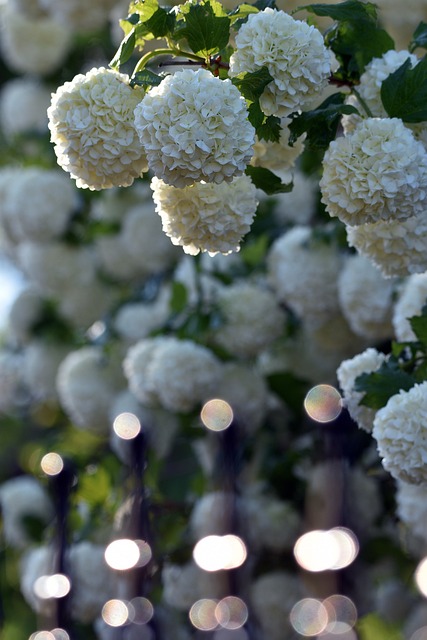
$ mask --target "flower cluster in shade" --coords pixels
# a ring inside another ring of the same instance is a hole
[[[426,463],[427,459],[427,428],[426,424],[427,408],[427,382],[422,382],[413,386],[409,391],[402,390],[390,398],[385,406],[376,413],[373,426],[372,434],[376,441],[378,450],[383,466],[395,478],[414,484],[421,484],[427,481]]]
[[[167,410],[183,413],[191,411],[204,401],[208,400],[214,387],[221,375],[221,364],[214,354],[207,348],[189,340],[180,340],[171,336],[162,336],[154,338],[147,338],[136,343],[128,351],[123,363],[124,371],[130,389],[141,403],[148,406],[160,406]]]
[[[139,176],[148,169],[145,151],[141,145],[134,124],[133,111],[144,95],[144,91],[138,87],[131,89],[127,75],[101,67],[92,69],[85,74],[79,74],[70,82],[66,82],[53,94],[51,104],[48,110],[49,126],[58,164],[74,178],[78,187],[93,190],[107,189],[116,186],[129,186]]]
[[[238,251],[241,240],[249,231],[258,206],[255,187],[246,175],[235,177],[232,182],[223,182],[219,184],[201,181],[182,188],[178,188],[167,184],[161,179],[154,177],[151,182],[156,210],[162,220],[163,230],[175,245],[182,246],[186,254],[195,255],[202,251],[213,255],[217,253],[228,254],[234,251]]]
[[[234,76],[266,67],[273,79],[266,87],[260,99],[261,108],[266,115],[273,115],[284,117],[308,105],[325,87],[331,70],[330,55],[324,44],[322,35],[316,28],[293,18],[285,12],[267,8],[255,14],[250,14],[247,21],[241,27],[235,38],[235,50],[230,59],[230,75]]]
[[[410,341],[416,341],[416,337],[409,322],[410,318],[421,315],[421,311],[427,302],[427,273],[421,273],[409,276],[402,284],[400,288],[398,297],[394,306],[392,322],[397,340],[401,342]]]
[[[228,80],[221,80],[205,69],[192,70],[186,69],[164,78],[158,87],[151,88],[135,108],[135,126],[142,144],[146,151],[149,167],[155,176],[167,184],[182,188],[201,181],[220,183],[224,181],[229,182],[235,177],[243,173],[253,154],[253,146],[255,142],[255,130],[249,121],[246,102],[237,88]]]

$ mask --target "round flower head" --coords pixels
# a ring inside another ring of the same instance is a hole
[[[156,177],[171,185],[181,188],[200,181],[220,183],[224,181],[229,182],[235,177],[243,173],[253,154],[255,131],[249,121],[246,103],[239,91],[229,80],[221,80],[203,68],[196,71],[186,69],[166,77],[158,87],[152,88],[135,108],[135,125],[142,143],[146,150],[150,169]]]
[[[182,246],[186,254],[196,255],[202,251],[213,255],[217,253],[228,254],[239,250],[239,244],[243,237],[249,230],[257,209],[256,188],[247,176],[243,175],[236,178],[230,183],[217,184],[204,182],[198,182],[183,188],[176,188],[155,177],[152,180],[151,185],[157,213],[161,216],[163,229],[174,245]]]
[[[367,257],[377,266],[385,277],[404,276],[416,273],[422,273],[427,270],[427,221],[415,216],[403,221],[384,222],[380,221],[375,223],[362,225],[357,227],[347,227],[347,240],[350,247],[356,248],[359,253]]]
[[[287,116],[309,104],[326,86],[331,71],[330,56],[324,44],[322,35],[316,28],[294,18],[282,11],[267,8],[258,13],[249,15],[247,22],[242,25],[236,36],[236,48],[230,60],[230,75],[235,76],[241,73],[252,72],[266,66],[273,79],[266,87],[260,99],[261,108],[266,115]]]
[[[378,411],[375,417],[372,435],[376,439],[378,451],[384,467],[395,478],[414,484],[427,483],[427,381],[414,386],[408,391],[401,390],[398,394],[392,396],[384,407]]]
[[[47,127],[47,116],[46,112],[50,102],[50,90],[39,81],[32,78],[21,77],[10,80],[3,85],[0,96],[0,122],[3,134],[9,140],[18,135],[30,132],[45,134]]]
[[[74,178],[78,187],[99,190],[116,186],[128,186],[147,169],[146,157],[134,127],[133,110],[143,97],[143,91],[139,88],[131,89],[126,75],[102,67],[92,69],[84,75],[79,73],[71,82],[66,82],[53,94],[51,105],[48,110],[49,126],[58,164]]]
[[[322,199],[329,214],[333,217],[338,217],[346,224],[354,226],[381,221],[405,220],[410,217],[423,214],[426,208],[427,194],[427,154],[422,144],[416,140],[412,132],[397,118],[370,118],[360,122],[352,134],[332,141],[324,156],[323,167],[323,174],[320,184]]]
[[[417,339],[409,322],[409,318],[421,315],[422,308],[427,304],[427,272],[420,274],[415,274],[407,278],[399,292],[399,296],[395,305],[392,320],[397,340],[402,342],[407,341],[414,341]]]

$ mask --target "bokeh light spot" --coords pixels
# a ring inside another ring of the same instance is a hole
[[[358,640],[358,637],[353,629],[351,629],[343,633],[333,633],[326,631],[320,635],[319,640]]]
[[[419,563],[415,572],[415,581],[418,588],[421,593],[427,598],[427,556]]]
[[[296,542],[294,548],[294,554],[297,561],[300,566],[308,571],[317,572],[342,569],[352,563],[356,557],[359,549],[357,538],[350,530],[342,527],[338,527],[330,530],[313,530],[302,535]]]
[[[427,626],[423,626],[423,627],[417,630],[411,635],[410,640],[427,640]]]
[[[342,569],[350,565],[354,561],[358,554],[359,550],[359,545],[357,537],[350,529],[343,527],[336,527],[328,531],[328,534],[334,538],[339,548],[339,555],[337,560],[334,565],[329,568],[332,570],[337,570]]]
[[[214,629],[218,626],[218,622],[216,616],[217,601],[213,599],[201,599],[193,604],[189,612],[189,617],[192,624],[195,628],[204,631],[210,631]]]
[[[54,452],[50,452],[43,456],[40,464],[43,471],[46,475],[53,476],[57,475],[63,470],[64,464],[62,457],[58,454]]]
[[[195,546],[193,552],[193,557],[197,565],[201,568],[210,572],[237,568],[243,564],[247,556],[246,546],[242,539],[237,536],[231,535],[218,536],[212,535],[201,539]]]
[[[55,638],[55,640],[71,640],[69,635],[66,630],[65,630],[61,628],[56,628],[52,630],[52,633]]]
[[[111,542],[107,547],[104,554],[106,563],[113,569],[121,571],[128,570],[135,567],[143,566],[149,562],[152,555],[150,546],[144,541],[125,539],[121,539]]]
[[[30,636],[29,640],[55,640],[55,637],[52,632],[43,630],[41,631],[36,632]]]
[[[320,600],[312,598],[305,598],[296,603],[292,609],[290,615],[290,621],[295,631],[304,636],[316,636],[322,633],[326,628],[329,620],[327,611]]]
[[[105,623],[110,626],[114,627],[118,627],[124,625],[128,621],[129,615],[129,609],[128,604],[121,600],[117,599],[113,599],[106,602],[103,607],[102,612],[102,617]]]
[[[212,399],[205,403],[201,411],[201,419],[205,427],[212,431],[222,431],[228,428],[231,424],[233,420],[233,411],[230,405],[226,401],[219,399]]]
[[[65,597],[70,591],[71,585],[69,578],[62,574],[54,574],[52,575],[47,575],[41,576],[34,582],[33,589],[35,594],[40,598],[44,599]]]
[[[124,412],[116,416],[113,425],[113,429],[118,437],[126,440],[130,440],[135,438],[139,434],[141,430],[141,425],[140,421],[136,415],[132,413],[128,412]]]
[[[134,597],[130,602],[132,609],[129,615],[130,621],[138,625],[146,624],[150,621],[154,614],[154,609],[152,604],[147,598],[143,597]]]
[[[227,596],[218,603],[215,610],[215,616],[220,626],[226,629],[233,630],[238,629],[244,625],[248,618],[248,610],[244,601],[237,597],[233,596]]]
[[[312,388],[307,394],[304,401],[304,408],[309,417],[317,422],[324,423],[330,422],[336,419],[340,414],[342,410],[342,399],[340,394],[336,388],[330,385],[325,384],[321,384]]]
[[[329,621],[326,630],[335,635],[345,633],[351,630],[355,625],[357,621],[357,610],[352,600],[345,596],[337,594],[324,599],[323,604],[328,614]]]

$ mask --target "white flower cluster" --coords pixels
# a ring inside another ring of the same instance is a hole
[[[422,273],[409,276],[403,283],[397,300],[394,307],[392,322],[397,340],[402,342],[409,341],[415,341],[416,337],[409,322],[409,318],[421,315],[422,307],[427,304],[427,273]]]
[[[135,108],[135,126],[148,158],[149,167],[156,177],[171,185],[180,188],[202,181],[219,183],[226,182],[243,173],[252,156],[255,139],[255,131],[247,118],[248,114],[246,103],[239,91],[229,80],[221,80],[205,69],[194,71],[187,69],[165,77],[158,87],[151,88]]]
[[[407,525],[410,530],[414,535],[427,542],[427,501],[425,484],[416,485],[402,481],[397,481],[396,504],[396,513],[400,520]]]
[[[253,72],[263,67],[267,68],[273,79],[266,87],[260,99],[261,108],[265,114],[285,117],[309,104],[315,95],[319,95],[326,85],[331,69],[330,56],[319,31],[305,22],[293,19],[288,13],[267,8],[257,13],[250,14],[246,22],[240,28],[235,40],[235,50],[230,59],[230,75],[234,76],[246,72]]]
[[[377,371],[386,359],[386,355],[373,348],[368,348],[363,353],[359,354],[352,358],[342,362],[337,371],[337,376],[339,384],[343,394],[344,403],[352,418],[358,425],[362,429],[368,432],[372,431],[373,422],[375,417],[375,411],[368,407],[359,404],[364,394],[354,389],[354,383],[357,377],[364,373],[369,373]]]
[[[403,221],[414,216],[420,216],[424,214],[427,204],[427,154],[422,144],[416,140],[411,131],[398,118],[368,118],[357,125],[352,134],[332,141],[324,156],[323,165],[323,173],[320,183],[322,201],[330,215],[339,217],[342,221],[352,227],[382,221]]]
[[[40,0],[41,5],[54,19],[58,24],[67,25],[75,31],[82,33],[86,33],[96,31],[104,27],[108,20],[108,11],[113,8],[118,0],[92,0],[89,3],[84,0]]]
[[[278,300],[288,305],[299,316],[309,322],[320,324],[326,321],[339,310],[337,283],[337,276],[340,270],[342,260],[340,254],[334,246],[320,242],[312,241],[312,232],[309,226],[295,226],[276,240],[273,244],[268,255],[268,272],[271,285],[276,292]]]
[[[40,338],[36,338],[29,343],[26,347],[23,356],[23,362],[24,366],[23,375],[23,379],[34,402],[43,401],[53,403],[57,402],[56,379],[59,366],[71,350],[68,344],[51,340],[44,340]]]
[[[360,255],[356,255],[348,257],[338,280],[338,293],[341,309],[351,328],[358,335],[375,340],[379,340],[391,337],[393,333],[391,319],[394,289],[394,284],[390,279],[386,280],[378,269],[366,258]]]
[[[376,413],[372,433],[377,443],[378,451],[384,467],[394,478],[415,484],[427,483],[427,473],[426,469],[427,453],[427,381],[414,386],[408,391],[403,390],[389,399],[386,405]]]
[[[218,291],[217,303],[224,322],[214,333],[213,338],[216,343],[238,358],[249,358],[255,356],[283,334],[286,320],[286,314],[280,307],[274,294],[269,290],[247,282],[235,282],[235,283]]]
[[[189,340],[180,340],[171,336],[163,336],[139,341],[129,349],[123,363],[125,374],[128,380],[130,389],[143,405],[154,406],[159,405],[168,410],[178,412],[189,412],[208,399],[221,374],[221,364],[210,350]]]
[[[130,89],[128,76],[103,67],[92,69],[85,74],[78,74],[73,80],[62,85],[52,96],[52,102],[48,110],[49,126],[58,164],[74,178],[78,187],[99,190],[119,186],[128,186],[148,168],[144,149],[141,145],[134,125],[133,112],[135,107],[142,99],[144,92],[140,88]]]
[[[122,339],[130,343],[133,343],[147,337],[151,331],[161,328],[168,318],[170,313],[169,300],[170,302],[170,292],[169,288],[164,288],[159,294],[155,301],[150,303],[146,302],[130,302],[123,305],[118,311],[114,319],[113,325],[115,330]]]
[[[162,220],[163,230],[175,245],[181,245],[187,254],[196,255],[201,251],[213,255],[217,253],[227,254],[240,249],[239,245],[243,237],[249,231],[257,209],[256,188],[245,174],[234,178],[231,183],[225,182],[218,184],[207,182],[198,182],[182,188],[174,187],[155,177],[152,179],[151,186],[156,209]]]
[[[295,170],[292,177],[293,185],[292,191],[285,193],[275,195],[273,201],[273,213],[274,217],[278,223],[283,225],[291,223],[299,225],[307,225],[315,214],[318,191],[318,184],[313,178],[306,175],[299,170]]]
[[[280,124],[281,128],[279,142],[268,141],[257,138],[254,147],[254,155],[251,161],[251,165],[264,167],[276,173],[289,171],[293,168],[297,159],[304,150],[304,136],[299,137],[291,147],[289,141],[290,132],[288,126],[291,122],[291,118],[282,118]]]
[[[36,79],[23,77],[19,77],[8,81],[3,86],[0,95],[0,122],[3,135],[10,141],[14,136],[26,133],[45,133],[48,122],[46,111],[50,104],[50,92],[49,88]]]

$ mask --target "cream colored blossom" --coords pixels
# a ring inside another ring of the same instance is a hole
[[[416,140],[411,131],[398,118],[369,118],[359,123],[352,134],[332,141],[324,156],[323,165],[323,173],[320,183],[322,201],[330,215],[353,227],[364,224],[382,221],[402,221],[414,216],[421,216],[425,211],[427,203],[427,154],[422,144]]]
[[[130,389],[141,402],[150,406],[159,405],[168,410],[178,412],[188,412],[194,409],[202,402],[209,398],[214,387],[221,374],[221,365],[212,352],[205,347],[188,340],[179,340],[171,335],[154,338],[147,338],[138,342],[129,349],[123,364],[125,374],[128,380]]]
[[[395,478],[414,484],[427,483],[427,381],[413,386],[408,392],[403,390],[390,398],[385,406],[378,411],[375,417],[372,434],[377,442],[378,451],[385,469]]]
[[[299,137],[292,147],[289,143],[290,130],[288,126],[292,120],[289,118],[282,118],[280,124],[281,128],[279,142],[272,142],[257,138],[254,147],[254,154],[250,165],[264,167],[276,173],[280,172],[282,173],[291,170],[295,165],[297,158],[301,155],[304,150],[304,136]]]
[[[385,222],[381,221],[375,223],[346,228],[348,244],[360,253],[370,259],[380,270],[385,277],[404,276],[416,273],[424,273],[427,269],[427,220],[415,216],[402,221]]]
[[[307,176],[297,169],[292,176],[293,187],[291,191],[287,193],[277,194],[272,198],[273,206],[273,214],[276,221],[280,224],[286,224],[293,223],[299,225],[305,225],[309,223],[313,217],[316,211],[318,191],[318,183],[312,176]]]
[[[341,309],[353,331],[360,336],[376,340],[390,338],[393,332],[391,318],[394,284],[390,279],[385,279],[379,270],[364,256],[356,255],[348,257],[338,280],[338,292]]]
[[[368,348],[364,352],[357,355],[350,359],[343,361],[337,370],[337,376],[339,384],[343,394],[344,404],[353,420],[357,423],[360,428],[368,432],[372,432],[372,427],[375,416],[375,411],[368,407],[359,404],[365,393],[354,390],[354,385],[355,381],[361,374],[374,372],[386,361],[386,355],[373,348]]]
[[[274,293],[267,289],[247,282],[237,282],[218,291],[217,302],[223,321],[213,335],[214,341],[233,355],[242,358],[249,358],[255,356],[283,334],[286,320],[286,313],[281,309]]]
[[[427,273],[422,273],[409,276],[402,284],[400,289],[398,298],[395,304],[393,314],[393,325],[397,340],[402,342],[409,341],[414,341],[417,339],[409,322],[409,318],[421,315],[422,308],[427,304]]]
[[[260,99],[260,105],[266,115],[288,116],[312,101],[313,97],[321,92],[327,83],[331,68],[330,58],[320,31],[304,22],[293,18],[283,11],[267,8],[262,11],[249,15],[248,19],[241,27],[236,36],[236,48],[230,60],[230,72],[232,76],[266,67],[273,79],[266,87]]]
[[[229,79],[222,81],[205,69],[193,70],[185,69],[174,74],[166,76],[159,86],[152,88],[135,108],[135,126],[146,151],[150,169],[156,177],[173,186],[182,188],[199,181],[220,183],[224,181],[229,182],[235,177],[243,173],[252,156],[255,139],[255,130],[249,121],[246,101]]]
[[[119,186],[128,186],[148,168],[144,149],[140,143],[133,123],[133,111],[144,95],[143,91],[138,87],[130,89],[128,76],[105,68],[92,68],[87,74],[78,74],[73,80],[62,85],[52,96],[52,101],[48,111],[51,140],[54,143],[58,164],[74,178],[78,187],[99,190]]]
[[[177,188],[169,185],[155,177],[152,179],[153,199],[156,205],[156,210],[162,220],[163,229],[174,245],[182,246],[186,254],[196,255],[201,251],[214,255],[218,253],[226,254],[239,251],[242,238],[249,232],[258,204],[255,187],[247,175],[236,177],[231,183],[224,182],[220,184],[205,182],[197,182],[183,188]]]
[[[0,120],[2,131],[5,137],[10,140],[17,135],[34,132],[39,133],[47,133],[48,121],[46,111],[50,104],[50,92],[49,88],[39,81],[33,78],[19,77],[8,81],[3,85],[0,96]]]
[[[162,327],[170,315],[170,289],[168,287],[161,290],[157,298],[151,302],[130,302],[123,305],[118,311],[114,319],[114,329],[122,339],[130,343],[146,338],[153,331]]]

